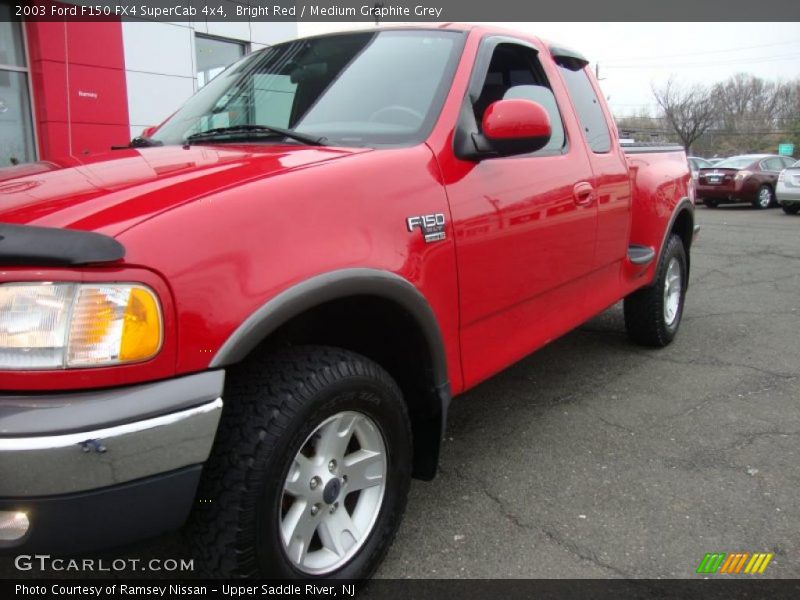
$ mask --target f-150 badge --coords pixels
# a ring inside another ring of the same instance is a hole
[[[446,238],[445,227],[445,215],[441,213],[407,217],[407,228],[409,232],[413,232],[415,228],[421,228],[425,242],[429,243],[443,240]]]

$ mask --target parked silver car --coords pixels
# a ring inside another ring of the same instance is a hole
[[[708,168],[714,165],[709,160],[699,157],[689,156],[688,159],[693,179],[697,182],[699,169],[704,168]]]
[[[800,212],[800,161],[797,161],[791,166],[781,171],[778,178],[776,188],[776,199],[786,214],[795,214]]]

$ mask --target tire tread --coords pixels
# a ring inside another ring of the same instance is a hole
[[[293,419],[314,394],[336,381],[353,376],[373,378],[384,384],[399,401],[399,408],[403,411],[406,432],[410,441],[411,432],[405,404],[398,386],[387,372],[375,363],[358,354],[337,348],[301,346],[268,356],[253,358],[229,370],[225,395],[233,399],[226,404],[211,454],[206,464],[197,498],[206,501],[197,503],[190,522],[189,534],[194,553],[206,575],[242,578],[259,576],[255,537],[251,528],[242,527],[243,523],[252,522],[251,515],[261,488],[259,474],[265,467],[265,457],[278,450],[276,444],[291,426]],[[386,550],[395,532],[395,527],[381,546]],[[406,503],[403,497],[397,519],[401,518]]]
[[[677,330],[670,332],[666,327],[663,320],[663,294],[660,283],[665,275],[671,256],[679,255],[682,259],[682,273],[684,278],[682,291],[684,295],[688,283],[685,276],[686,272],[686,257],[681,238],[675,234],[671,234],[668,239],[663,253],[657,268],[653,284],[638,290],[624,299],[624,317],[627,334],[631,340],[640,345],[654,347],[662,347],[668,345],[672,340]],[[681,313],[683,309],[683,296],[680,307]]]

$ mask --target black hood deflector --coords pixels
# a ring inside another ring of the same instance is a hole
[[[93,232],[65,229],[8,224],[0,224],[0,266],[74,266],[113,262],[122,259],[125,254],[125,247],[113,238]]]

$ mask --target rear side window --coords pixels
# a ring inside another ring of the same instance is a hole
[[[587,143],[594,153],[606,153],[610,151],[611,145],[610,135],[607,122],[598,98],[584,69],[573,70],[560,65],[561,71],[571,97]]]
[[[784,168],[783,163],[780,158],[771,158],[764,160],[761,164],[763,170],[770,171],[779,171]]]

